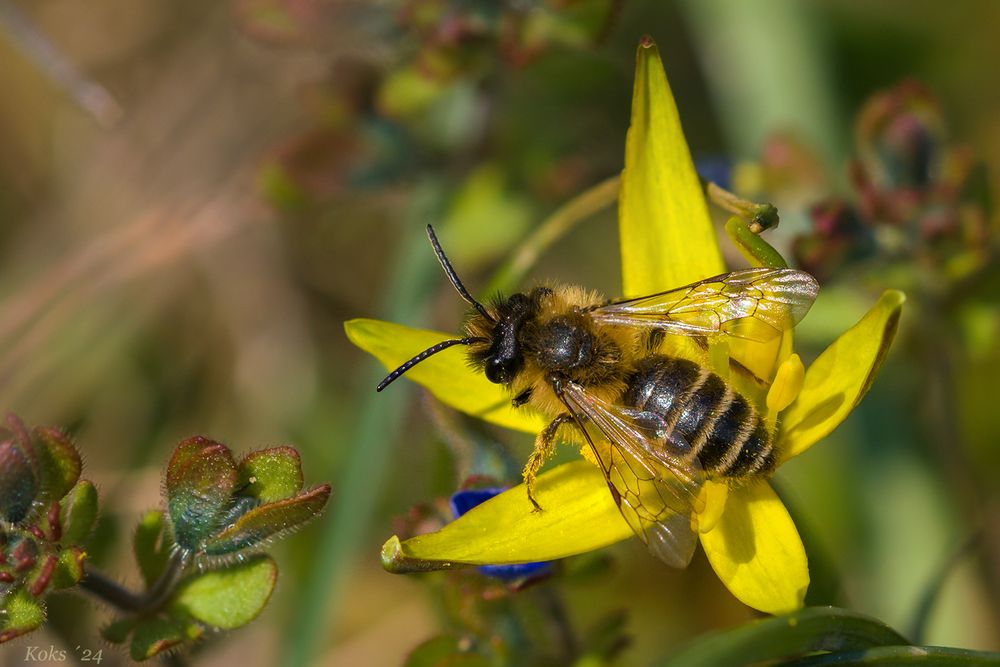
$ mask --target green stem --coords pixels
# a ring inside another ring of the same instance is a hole
[[[931,578],[922,595],[910,627],[910,636],[917,642],[923,641],[930,616],[948,577],[962,560],[970,554],[977,545],[981,536],[976,532],[959,545],[945,560]]]
[[[136,594],[97,570],[88,567],[80,583],[81,588],[121,611],[130,613],[139,611],[142,607],[142,596]]]
[[[558,209],[538,226],[532,235],[522,243],[508,261],[499,268],[484,290],[484,294],[506,293],[517,287],[531,268],[536,264],[542,253],[576,225],[617,201],[620,177],[616,175],[601,182],[573,198]]]
[[[174,551],[170,556],[164,569],[157,581],[145,592],[142,598],[142,605],[145,610],[154,610],[160,608],[172,595],[178,583],[190,560],[186,552]]]
[[[751,231],[747,220],[737,217],[732,217],[725,223],[725,231],[742,255],[754,266],[760,266],[772,268],[787,268],[787,264],[778,251],[759,235]]]
[[[139,614],[149,613],[158,610],[171,596],[190,559],[180,551],[176,551],[171,556],[158,580],[146,591],[140,594],[134,593],[98,570],[88,566],[80,585],[83,589],[124,612]]]
[[[367,532],[382,490],[393,448],[402,434],[401,420],[412,388],[400,383],[391,390],[377,395],[374,388],[384,375],[384,369],[372,362],[364,374],[358,390],[361,394],[358,420],[353,431],[342,434],[341,443],[351,452],[341,470],[331,475],[338,479],[334,485],[339,502],[334,502],[301,587],[302,595],[297,599],[286,629],[282,663],[290,667],[302,667],[313,664],[313,657],[330,633],[331,620],[342,602],[349,575],[368,536]],[[433,211],[441,197],[436,186],[428,186],[414,195],[414,207],[407,219],[405,237],[398,249],[399,257],[380,312],[385,320],[419,322],[433,280],[438,279],[437,266],[433,254],[428,247],[424,226],[427,220],[436,218]]]

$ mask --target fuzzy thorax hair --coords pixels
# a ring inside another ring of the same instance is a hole
[[[548,378],[547,349],[538,334],[547,324],[557,319],[588,331],[594,339],[588,363],[568,373],[568,378],[603,400],[615,402],[625,389],[625,380],[643,351],[643,334],[635,328],[595,324],[586,311],[604,301],[598,293],[575,286],[537,287],[529,292],[494,299],[487,308],[494,322],[475,312],[465,324],[467,336],[480,338],[483,342],[470,344],[469,359],[473,366],[482,371],[494,350],[496,342],[506,326],[516,330],[520,365],[508,385],[513,397],[531,389],[530,404],[551,418],[565,411],[565,407],[552,390]]]

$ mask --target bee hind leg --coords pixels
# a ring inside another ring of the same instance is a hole
[[[535,484],[539,470],[554,452],[557,432],[562,424],[574,422],[572,417],[568,412],[558,416],[542,431],[536,437],[534,449],[527,462],[523,471],[523,476],[529,500],[534,507],[534,512],[543,510],[535,498]]]

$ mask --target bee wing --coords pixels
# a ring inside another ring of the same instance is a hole
[[[654,554],[671,566],[685,568],[693,556],[697,540],[691,524],[692,513],[702,509],[699,493],[703,480],[703,473],[697,457],[690,454],[690,446],[679,434],[668,429],[662,417],[654,413],[635,411],[602,400],[570,381],[563,386],[562,397],[567,407],[577,420],[600,465],[613,496],[623,516],[633,530]],[[604,437],[596,440],[587,430],[585,422],[592,423]]]
[[[809,310],[818,293],[818,282],[808,273],[791,269],[753,268],[716,276],[676,289],[647,296],[611,302],[594,308],[590,313],[597,323],[661,328],[668,333],[691,336],[725,335],[765,342],[795,326]]]

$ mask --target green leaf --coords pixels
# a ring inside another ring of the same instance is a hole
[[[331,492],[331,486],[324,484],[298,496],[258,506],[248,511],[205,543],[204,552],[209,555],[220,555],[232,553],[261,543],[270,538],[298,527],[318,516],[328,500]]]
[[[45,609],[41,602],[36,600],[24,589],[18,589],[3,600],[3,612],[0,616],[0,644],[21,636],[38,628],[45,621]]]
[[[158,510],[150,510],[142,517],[136,528],[133,539],[133,550],[139,568],[147,587],[151,587],[161,576],[169,559],[171,542],[167,534],[163,514]]]
[[[51,589],[61,589],[74,586],[82,579],[84,572],[85,553],[81,547],[70,547],[59,552],[57,564],[52,576]]]
[[[650,38],[645,37],[638,48],[630,127],[626,139],[625,162],[619,200],[619,218],[624,296],[636,296],[658,292],[722,273],[724,268],[704,196],[683,134],[677,109],[656,46]]]
[[[96,489],[92,483],[87,480],[80,480],[60,502],[60,517],[62,529],[62,544],[82,544],[89,536],[97,517],[98,507],[98,498]]]
[[[133,660],[143,661],[185,643],[199,638],[204,632],[202,628],[184,618],[160,616],[141,620],[135,625],[130,648],[130,655]]]
[[[250,453],[239,463],[239,481],[237,487],[241,489],[240,494],[251,496],[265,503],[292,497],[302,489],[303,477],[299,453],[294,448],[285,446],[266,449]]]
[[[753,664],[818,651],[839,651],[865,649],[876,646],[907,644],[906,640],[896,632],[876,619],[849,611],[832,607],[806,608],[796,613],[749,623],[733,629],[708,634],[698,638],[659,664],[663,667],[690,667]]]
[[[468,648],[463,648],[463,641],[461,637],[450,635],[441,635],[425,641],[412,650],[404,663],[404,667],[490,667],[493,663],[481,654],[469,652]]]
[[[858,651],[835,652],[788,661],[780,664],[790,667],[819,667],[829,665],[847,666],[884,665],[892,666],[901,665],[926,665],[936,667],[948,667],[1000,665],[1000,653],[943,647],[908,646],[884,646]]]
[[[172,608],[181,611],[206,624],[221,629],[234,629],[249,623],[260,613],[268,601],[276,583],[278,571],[275,563],[268,555],[261,555],[226,568],[194,575],[180,585],[171,603]]]
[[[127,617],[112,622],[100,628],[100,635],[106,640],[115,644],[122,644],[126,642],[131,633],[141,620],[134,617]]]
[[[461,346],[455,346],[428,358],[408,371],[405,377],[425,387],[442,402],[458,410],[501,426],[535,434],[544,428],[546,421],[538,414],[526,407],[516,409],[511,406],[510,396],[501,386],[489,382],[483,373],[471,369]],[[373,355],[389,370],[394,369],[418,353],[441,341],[455,337],[442,333],[416,329],[393,323],[367,319],[354,319],[345,323],[345,331],[349,340],[358,347]]]
[[[858,323],[844,333],[813,362],[806,371],[802,389],[796,401],[782,414],[782,429],[779,439],[781,453],[786,459],[801,453],[833,431],[862,399],[873,381],[887,353],[897,328],[905,294],[889,289]]]
[[[386,542],[382,551],[383,566],[390,572],[399,573],[453,568],[469,565],[521,563],[552,560],[597,549],[628,538],[633,534],[614,503],[603,476],[598,467],[586,461],[578,461],[560,466],[540,476],[537,481],[537,498],[543,510],[535,513],[522,484],[477,506],[437,532],[418,536],[402,542],[395,536]]]
[[[446,83],[421,72],[418,66],[412,65],[399,68],[389,74],[383,81],[377,94],[376,103],[380,111],[391,117],[402,118],[420,113],[436,101],[448,88]]]
[[[78,481],[82,468],[80,454],[67,437],[59,429],[48,427],[39,427],[33,430],[33,443],[37,458],[41,490],[38,498],[44,500],[59,500],[68,493]]]
[[[190,550],[197,550],[204,539],[218,530],[218,521],[227,508],[238,477],[236,466],[229,449],[221,444],[198,436],[182,442],[177,447],[168,466],[166,480],[167,505],[175,539],[180,546]]]
[[[267,202],[284,212],[294,213],[303,210],[310,201],[310,194],[306,188],[299,180],[299,176],[292,173],[288,166],[278,158],[272,158],[261,165],[256,176],[256,188]]]

